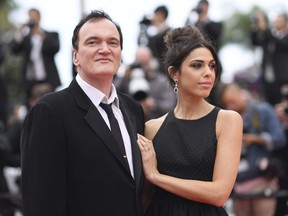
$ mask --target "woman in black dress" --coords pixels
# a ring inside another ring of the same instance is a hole
[[[237,173],[239,163],[242,141],[242,119],[240,115],[233,111],[224,110],[209,103],[206,99],[219,77],[219,61],[216,52],[210,42],[197,29],[188,25],[181,28],[177,28],[166,34],[165,39],[167,50],[165,62],[170,81],[178,95],[177,103],[174,109],[162,117],[146,122],[145,137],[139,135],[138,143],[141,151],[145,176],[149,184],[154,185],[153,196],[149,201],[145,215],[150,216],[204,216],[228,215],[224,208],[225,203],[229,197],[233,187]]]

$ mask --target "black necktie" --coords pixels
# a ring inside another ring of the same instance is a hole
[[[105,111],[106,112],[110,123],[111,131],[118,143],[124,157],[126,157],[125,149],[123,140],[120,129],[117,119],[115,118],[111,105],[113,104],[110,104],[100,103],[100,105]]]

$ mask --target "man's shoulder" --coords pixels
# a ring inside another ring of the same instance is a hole
[[[274,107],[272,105],[265,101],[260,101],[256,103],[254,103],[256,109],[260,112],[271,111],[273,110],[274,113]]]
[[[124,106],[127,109],[134,112],[141,112],[142,108],[140,104],[134,99],[130,96],[124,93],[120,92],[117,93],[119,98],[120,104],[120,106]]]
[[[138,103],[129,95],[125,93],[121,92],[117,92],[120,102],[124,102],[128,104],[128,105],[137,106]]]
[[[54,30],[48,30],[44,29],[43,31],[48,34],[54,34],[58,35],[60,33],[58,31]]]
[[[69,93],[68,88],[65,88],[61,90],[48,93],[47,93],[40,98],[37,103],[43,103],[54,104],[66,102],[69,97],[70,94]]]
[[[44,30],[46,36],[52,38],[59,38],[59,33],[56,31],[50,31]]]

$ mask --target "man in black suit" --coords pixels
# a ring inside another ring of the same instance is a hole
[[[286,96],[285,92],[288,86],[288,18],[288,13],[280,13],[276,16],[271,25],[265,13],[260,11],[251,17],[251,29],[250,36],[251,42],[254,47],[261,47],[263,52],[261,62],[261,69],[260,78],[263,96],[265,100],[274,106],[279,103],[281,103]]]
[[[199,0],[199,1],[196,7],[192,9],[190,14],[189,15],[187,21],[186,19],[186,24],[190,24],[190,25],[198,27],[204,34],[204,35],[210,39],[217,50],[218,51],[219,51],[221,44],[221,38],[223,30],[223,23],[214,21],[209,17],[209,1],[207,0]],[[195,15],[196,12],[196,17]]]
[[[121,63],[121,54],[123,39],[120,27],[104,11],[93,11],[82,19],[75,28],[72,40],[73,48],[73,61],[77,70],[77,75],[66,89],[47,94],[34,105],[28,114],[23,125],[21,141],[22,171],[22,190],[24,215],[29,216],[120,216],[142,216],[143,212],[141,195],[143,176],[140,154],[136,140],[138,133],[143,135],[144,125],[144,115],[141,106],[129,97],[116,91],[112,81]],[[105,110],[101,108],[101,103],[112,104],[112,110],[119,123],[125,146],[125,154],[121,150],[118,141],[110,131],[110,124]]]
[[[147,19],[145,15],[143,19],[143,20],[140,21],[140,32],[138,36],[138,45],[143,46],[148,46],[151,50],[153,55],[157,61],[157,62],[159,66],[159,72],[163,72],[166,76],[166,73],[164,69],[163,59],[163,55],[165,51],[164,37],[169,30],[172,30],[167,21],[168,19],[169,12],[168,8],[164,5],[159,5],[161,6],[156,7],[152,16],[151,19]]]
[[[39,10],[35,8],[31,8],[28,13],[29,18],[28,22],[20,26],[16,33],[14,38],[11,43],[11,49],[14,54],[23,54],[22,77],[22,86],[26,94],[27,104],[31,96],[31,92],[34,86],[35,85],[41,83],[47,83],[52,86],[53,90],[62,84],[61,83],[57,67],[55,61],[55,56],[58,52],[60,48],[59,35],[57,32],[49,32],[43,29],[40,25],[41,15]]]

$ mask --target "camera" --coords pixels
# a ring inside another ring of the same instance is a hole
[[[271,178],[275,177],[276,176],[278,177],[282,175],[283,173],[283,166],[280,160],[279,159],[274,157],[268,158],[263,157],[256,161],[256,166],[266,177]]]
[[[203,12],[203,10],[200,4],[198,4],[196,8],[193,9],[193,11],[197,12],[199,14]]]
[[[132,70],[138,68],[142,68],[140,64],[135,62],[135,63],[130,64],[130,66],[129,66]]]
[[[288,115],[288,96],[287,92],[283,92],[285,93],[282,93],[283,106],[282,111],[285,115]]]
[[[143,19],[138,23],[141,24],[148,26],[152,24],[152,21],[151,20],[146,17],[148,16],[144,16]]]
[[[28,21],[27,25],[31,30],[35,25],[35,21],[31,19],[31,20]]]
[[[197,12],[199,14],[203,13],[205,9],[205,8],[209,6],[209,4],[208,0],[200,0],[195,8],[191,10]]]
[[[250,16],[250,20],[253,24],[257,24],[259,19],[257,14],[253,14]]]

